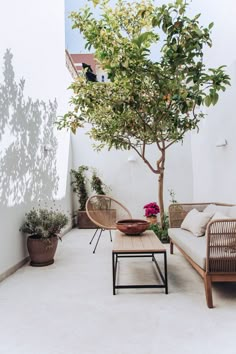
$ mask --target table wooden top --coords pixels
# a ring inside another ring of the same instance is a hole
[[[159,252],[166,251],[165,247],[164,246],[153,231],[152,230],[148,230],[143,233],[140,235],[134,236],[130,236],[126,235],[118,230],[117,230],[115,234],[115,238],[113,244],[113,252],[120,252],[118,253],[127,252],[131,253],[134,252]]]

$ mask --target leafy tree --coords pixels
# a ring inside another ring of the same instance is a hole
[[[71,100],[74,110],[68,113],[58,122],[59,128],[68,127],[74,132],[85,123],[91,123],[90,137],[99,142],[97,149],[104,147],[119,149],[133,149],[140,156],[151,171],[159,176],[159,201],[162,223],[164,216],[163,187],[166,154],[166,150],[175,143],[182,140],[186,132],[197,128],[200,121],[205,115],[196,108],[202,105],[208,106],[217,104],[219,91],[225,91],[226,86],[230,84],[229,77],[224,71],[224,65],[217,68],[206,68],[203,61],[204,47],[212,45],[210,35],[213,23],[206,27],[199,25],[199,14],[190,19],[186,13],[188,5],[184,0],[177,0],[173,3],[156,7],[152,0],[145,0],[129,3],[123,0],[118,0],[115,7],[109,6],[109,0],[93,0],[94,5],[100,5],[101,15],[97,20],[88,6],[78,12],[72,12],[73,27],[79,29],[86,39],[86,49],[94,49],[96,58],[100,64],[108,73],[110,82],[101,83],[88,81],[85,74],[80,76],[71,86],[74,94]],[[157,148],[157,160],[154,164],[146,158],[147,145],[155,144]],[[155,46],[155,60],[152,59],[151,50]]]

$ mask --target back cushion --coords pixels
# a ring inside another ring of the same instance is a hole
[[[236,206],[232,206],[231,208],[230,206],[229,217],[235,219],[236,219]]]
[[[212,216],[217,212],[227,216],[229,216],[230,210],[233,208],[229,206],[222,206],[213,204],[209,204],[204,210],[204,212],[209,213],[213,214],[212,215]],[[236,214],[236,208],[235,210],[235,216]]]
[[[210,221],[225,219],[226,220],[230,219],[230,217],[223,214],[219,212],[216,212],[213,216]]]
[[[199,212],[198,210],[194,209],[192,209],[186,216],[181,225],[181,228],[189,231],[194,234],[192,235],[198,236],[196,237],[203,236],[205,233],[206,227],[212,216],[212,213]]]

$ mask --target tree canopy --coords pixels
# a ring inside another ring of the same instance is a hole
[[[67,113],[59,123],[59,127],[69,127],[74,132],[86,122],[91,124],[90,136],[98,143],[96,148],[134,149],[153,172],[160,175],[159,180],[162,186],[159,190],[159,197],[161,209],[163,209],[163,182],[165,159],[165,151],[174,143],[182,140],[186,132],[197,128],[200,121],[205,115],[197,108],[203,105],[209,106],[217,103],[219,96],[219,91],[225,91],[226,87],[230,82],[229,76],[225,73],[224,66],[216,68],[207,68],[204,63],[204,47],[213,45],[210,36],[213,23],[206,27],[201,26],[199,22],[200,13],[190,19],[187,15],[188,4],[182,0],[178,0],[167,5],[155,6],[152,0],[144,0],[131,3],[122,0],[118,0],[114,7],[109,6],[109,0],[93,0],[94,5],[100,7],[101,16],[97,19],[88,6],[77,12],[72,12],[73,27],[79,29],[86,39],[86,48],[94,51],[96,59],[100,66],[107,71],[110,81],[105,83],[95,82],[89,82],[83,74],[70,85],[74,93],[71,102],[73,110]],[[146,157],[146,146],[154,143],[158,148],[156,164],[152,164]]]

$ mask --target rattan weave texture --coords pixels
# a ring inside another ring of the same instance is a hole
[[[126,207],[116,200],[108,196],[102,195],[94,195],[89,198],[86,204],[86,211],[88,216],[98,227],[109,230],[116,229],[116,221],[123,219],[131,219],[132,217],[130,211]]]

